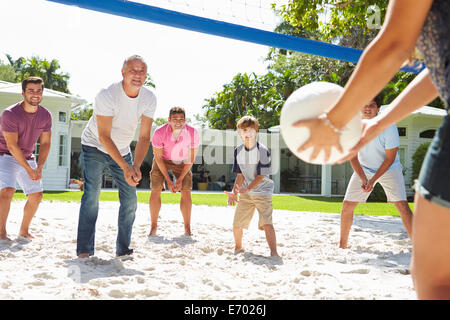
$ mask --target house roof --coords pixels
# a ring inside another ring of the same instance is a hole
[[[412,112],[408,117],[412,115],[424,115],[436,117],[443,117],[447,115],[447,111],[446,110],[428,106],[424,106]],[[267,130],[272,133],[276,133],[280,132],[280,125],[279,125],[271,127]],[[390,105],[384,105],[380,107],[380,112],[386,112],[390,109]]]
[[[412,112],[411,115],[425,115],[429,116],[442,117],[447,115],[447,111],[446,110],[428,106],[424,106]],[[388,110],[392,108],[388,105],[384,105],[380,107],[380,112],[388,111]]]
[[[51,89],[45,88],[43,95],[43,97],[54,98],[60,98],[67,99],[71,100],[72,104],[72,108],[73,108],[81,104],[87,103],[87,101],[81,97],[69,94],[64,93]],[[4,93],[22,95],[22,90],[21,83],[12,83],[0,80],[0,93]]]

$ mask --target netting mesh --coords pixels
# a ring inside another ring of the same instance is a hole
[[[276,26],[281,22],[280,18],[276,16],[271,6],[272,0],[135,0],[132,2],[140,3],[165,9],[216,20],[242,25],[249,27],[261,29],[268,31],[273,31]]]

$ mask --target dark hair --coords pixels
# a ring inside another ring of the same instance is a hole
[[[257,119],[251,116],[243,116],[237,123],[237,129],[244,129],[249,127],[254,128],[257,132],[259,129],[259,123]]]
[[[172,107],[169,112],[169,118],[174,114],[183,114],[184,117],[187,117],[185,116],[185,112],[184,108],[178,107]]]
[[[44,88],[44,82],[42,78],[41,77],[33,76],[32,77],[28,77],[22,81],[22,91],[26,92],[26,88],[29,83],[37,84],[41,84],[43,90]]]
[[[383,96],[380,94],[379,94],[373,98],[373,100],[377,105],[378,108],[380,108],[383,103]]]

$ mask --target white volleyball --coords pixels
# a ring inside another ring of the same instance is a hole
[[[313,148],[309,148],[302,152],[296,150],[309,139],[310,133],[308,128],[304,127],[294,127],[293,124],[300,120],[312,119],[316,118],[331,106],[337,102],[344,89],[340,86],[336,84],[327,82],[314,82],[299,88],[291,94],[282,107],[280,118],[280,130],[283,138],[290,151],[303,161],[315,164],[321,164],[332,163],[342,158],[348,154],[348,150],[355,146],[361,136],[362,128],[361,113],[359,112],[342,130],[340,137],[340,143],[344,153],[339,152],[336,148],[332,148],[330,156],[327,162],[324,161],[325,153],[323,149],[314,160],[310,160]]]

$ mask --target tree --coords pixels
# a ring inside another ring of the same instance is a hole
[[[206,99],[206,103],[203,108],[210,127],[217,129],[235,129],[237,120],[245,115],[251,115],[258,119],[261,129],[266,129],[279,124],[281,108],[286,100],[294,90],[308,83],[316,81],[327,81],[344,85],[354,68],[354,64],[326,58],[294,52],[290,54],[286,54],[279,52],[272,57],[273,61],[270,65],[268,73],[262,76],[242,74],[236,75],[230,83],[223,86],[223,91],[216,93],[211,99]]]
[[[419,176],[420,171],[426,154],[431,143],[432,142],[424,142],[417,148],[412,157],[413,161],[412,168],[411,182],[414,184],[414,182]]]
[[[60,67],[58,60],[54,59],[50,61],[41,58],[37,56],[33,56],[30,58],[21,57],[15,60],[11,56],[7,54],[7,57],[15,73],[15,77],[14,82],[20,82],[26,78],[32,76],[38,76],[43,79],[45,88],[54,90],[66,93],[70,93],[68,86],[68,82],[70,78],[70,74],[59,71]]]
[[[13,67],[9,65],[2,64],[0,60],[0,80],[6,81],[9,82],[15,82],[16,76],[16,74]]]
[[[154,124],[158,127],[163,125],[167,123],[168,122],[167,118],[158,118],[154,119]]]
[[[274,125],[278,124],[280,110],[284,101],[283,90],[279,90],[280,84],[279,80],[276,75],[269,73],[263,76],[258,76],[253,73],[249,75],[245,73],[236,75],[230,83],[223,86],[223,90],[215,94],[214,97],[204,100],[208,103],[203,106],[205,112],[205,116],[208,121],[211,128],[218,129],[236,129],[236,124],[238,119],[245,115],[251,115],[256,117],[259,121],[261,129],[270,127]]]
[[[330,42],[335,41],[344,37],[349,37],[354,33],[368,35],[372,38],[377,33],[377,29],[382,23],[387,8],[388,0],[350,0],[346,1],[340,0],[290,0],[286,3],[281,5],[275,3],[271,6],[287,23],[296,28],[300,28],[306,31],[315,32],[320,31],[321,36],[319,40]]]
[[[144,84],[144,86],[149,86],[153,88],[156,88],[156,86],[149,73],[147,73],[146,80]]]
[[[93,105],[91,104],[93,103],[82,106],[81,106],[73,110],[71,114],[71,119],[74,120],[88,120],[92,117],[93,111]]]

